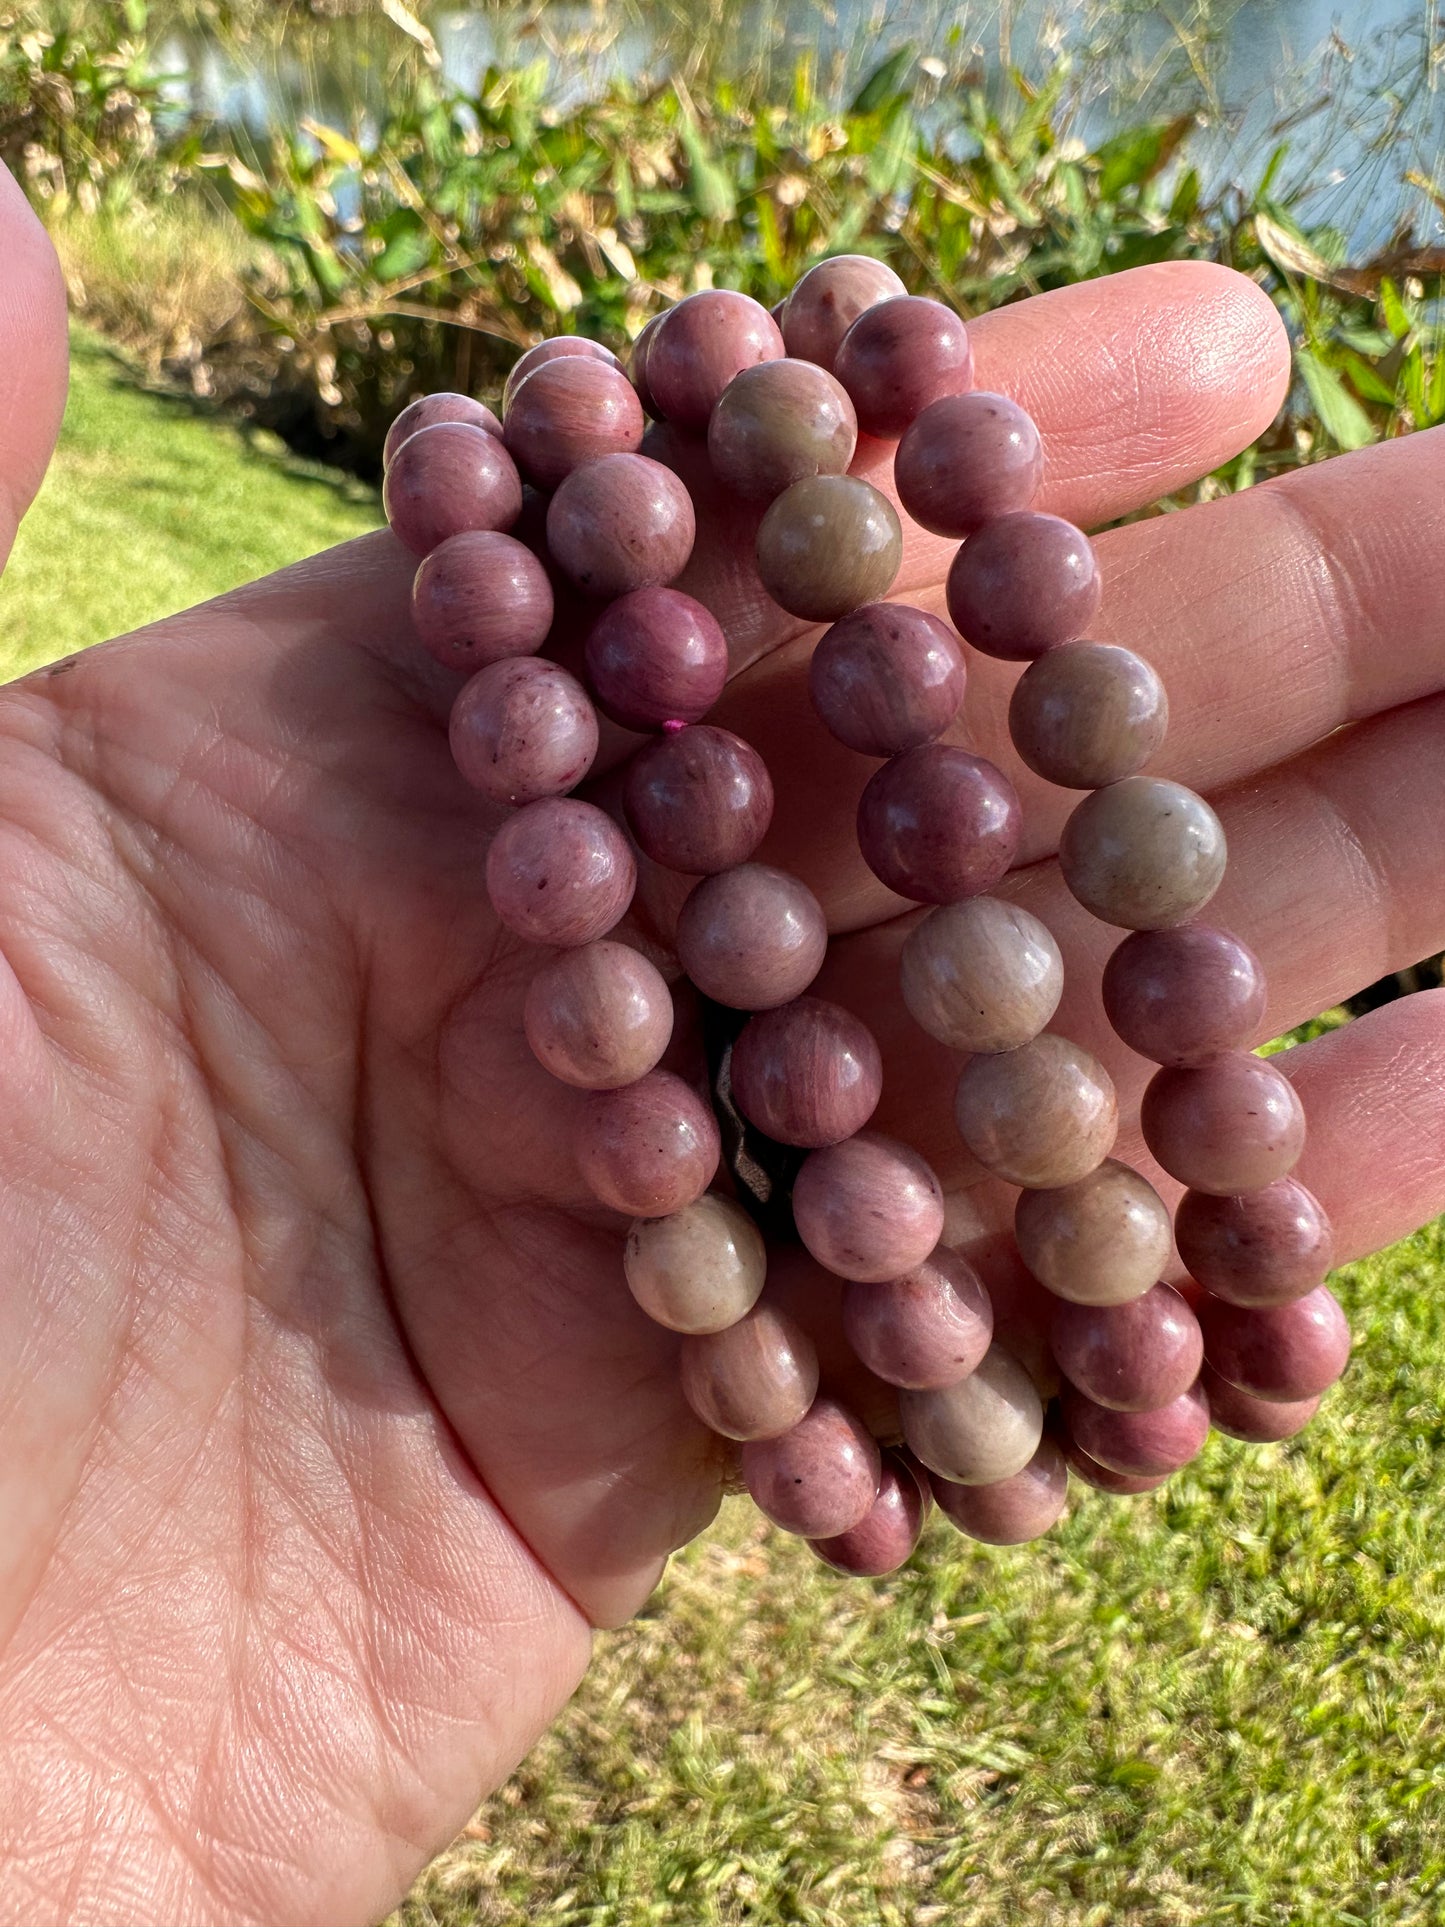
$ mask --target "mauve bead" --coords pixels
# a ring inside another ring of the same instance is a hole
[[[1103,1006],[1116,1033],[1129,1048],[1161,1065],[1184,1067],[1205,1063],[1222,1052],[1248,1045],[1263,1024],[1268,990],[1262,964],[1249,947],[1227,932],[1206,925],[1186,924],[1167,929],[1138,931],[1125,938],[1108,959],[1102,978]]]
[[[858,1132],[876,1108],[882,1089],[881,1056],[868,1026],[846,1009],[820,998],[805,996],[751,1018],[733,1043],[731,1054],[731,1092],[739,1110],[757,1128],[777,1143],[810,1148],[834,1145]]]
[[[888,1383],[911,1389],[932,1389],[946,1386],[973,1371],[990,1346],[993,1328],[992,1304],[976,1271],[961,1254],[939,1245],[925,1262],[900,1276],[878,1283],[850,1282],[843,1295],[843,1330],[858,1361]]]
[[[902,530],[892,503],[867,481],[850,475],[820,475],[794,483],[771,503],[758,526],[755,561],[765,590],[785,611],[809,621],[832,621],[887,594],[897,574],[902,554]]]
[[[590,1093],[577,1127],[574,1149],[582,1176],[599,1202],[633,1217],[658,1217],[677,1211],[703,1195],[715,1174],[720,1158],[720,1135],[711,1109],[684,1080],[671,1073],[653,1069],[638,1081],[619,1089]]]
[[[1006,874],[1018,849],[1022,814],[1014,787],[994,764],[952,744],[928,743],[895,756],[874,773],[860,797],[856,824],[860,850],[867,864],[887,887],[916,902],[947,903],[986,892]]]
[[[859,426],[865,433],[885,440],[897,440],[926,406],[945,396],[960,394],[972,388],[973,354],[962,319],[942,303],[923,297],[904,296],[870,306],[852,324],[837,351],[832,369],[854,402]]]
[[[881,302],[906,295],[906,285],[891,267],[871,256],[849,254],[830,257],[811,266],[800,278],[783,304],[781,327],[788,354],[831,371],[843,338],[859,315]]]
[[[1305,1428],[1317,1413],[1322,1401],[1322,1394],[1291,1402],[1258,1399],[1231,1385],[1206,1365],[1201,1379],[1210,1402],[1211,1422],[1215,1430],[1235,1439],[1254,1444],[1281,1442],[1293,1437]]]
[[[631,903],[636,877],[635,859],[624,835],[601,809],[574,798],[547,798],[527,806],[503,824],[494,837],[486,858],[486,885],[495,914],[511,931],[531,941],[563,947],[579,946],[603,936],[622,918]]]
[[[444,421],[466,423],[495,436],[501,436],[501,423],[491,408],[467,395],[448,391],[441,391],[417,397],[400,411],[389,427],[383,447],[383,469],[389,466],[398,448],[420,430]]]
[[[1168,1475],[1194,1459],[1207,1439],[1210,1423],[1208,1399],[1198,1382],[1164,1406],[1143,1412],[1122,1412],[1102,1406],[1065,1383],[1061,1395],[1062,1417],[1071,1437],[1087,1456],[1108,1470],[1145,1479]]]
[[[1168,1267],[1173,1252],[1169,1213],[1154,1187],[1139,1173],[1117,1160],[1107,1159],[1081,1179],[1061,1187],[1023,1191],[1015,1209],[1015,1237],[1020,1255],[1031,1274],[1058,1297],[1083,1306],[1117,1306],[1138,1298],[1156,1283]]]
[[[728,653],[725,635],[711,612],[688,595],[666,587],[648,587],[618,598],[599,616],[586,637],[585,656],[588,679],[600,708],[613,720],[632,730],[660,729],[668,721],[696,722],[715,704],[727,683]]]
[[[450,715],[449,736],[453,758],[466,781],[494,801],[516,806],[572,790],[591,766],[599,744],[596,714],[583,686],[560,665],[529,655],[492,663],[470,679],[457,696]]]
[[[1241,1306],[1258,1307],[1286,1303],[1309,1292],[1324,1281],[1334,1262],[1333,1229],[1319,1200],[1294,1178],[1284,1177],[1248,1195],[1213,1195],[1196,1190],[1187,1191],[1176,1209],[1175,1233],[1181,1258],[1190,1274],[1216,1297]]]
[[[1058,946],[1045,924],[1025,910],[995,897],[981,896],[932,910],[909,934],[900,954],[900,985],[904,1003],[916,1022],[932,1037],[958,1051],[993,1053],[1017,1049],[1041,1033],[1057,1010],[1063,987],[1063,962]]]
[[[1004,515],[986,524],[964,542],[950,567],[946,587],[949,614],[961,635],[982,652],[1007,660],[1027,660],[1082,636],[1100,605],[1101,585],[1092,545],[1080,530],[1057,516],[1025,511]]]
[[[773,1439],[748,1441],[741,1454],[741,1472],[756,1505],[779,1528],[812,1539],[833,1537],[859,1526],[871,1511],[878,1494],[882,1470],[880,1448],[859,1419],[832,1398],[820,1397],[793,1429]]]
[[[1159,1283],[1127,1303],[1103,1307],[1063,1303],[1054,1310],[1050,1325],[1050,1348],[1062,1374],[1080,1391],[1099,1404],[1125,1411],[1151,1410],[1169,1403],[1196,1382],[1203,1360],[1203,1340],[1197,1318],[1182,1295],[1169,1284]]]
[[[815,1400],[819,1379],[819,1360],[811,1338],[791,1317],[767,1301],[760,1301],[732,1325],[711,1334],[685,1336],[679,1348],[680,1381],[684,1398],[696,1416],[715,1433],[741,1442],[777,1437],[793,1428],[806,1414]]]
[[[625,1274],[634,1299],[653,1320],[667,1328],[687,1334],[712,1334],[734,1325],[752,1309],[764,1287],[768,1257],[762,1234],[741,1206],[729,1199],[709,1192],[670,1216],[635,1221],[629,1231],[624,1252]]]
[[[840,384],[827,372],[805,361],[781,359],[742,369],[728,385],[712,413],[707,432],[709,460],[720,483],[746,500],[769,501],[799,480],[822,474],[845,474],[856,448],[857,424],[852,402]]]
[[[817,898],[799,879],[767,865],[745,864],[703,880],[685,901],[678,917],[675,940],[678,957],[691,981],[705,996],[732,1008],[759,1011],[783,1005],[800,995],[816,977],[828,949],[826,919]]]
[[[995,1342],[972,1373],[947,1388],[901,1391],[899,1402],[904,1435],[912,1452],[928,1469],[943,1478],[964,1485],[992,1485],[1014,1476],[1033,1459],[1043,1436],[1043,1406],[1033,1381],[1014,1356]]]
[[[830,1567],[850,1577],[880,1578],[898,1570],[912,1554],[920,1538],[929,1500],[908,1462],[895,1452],[883,1453],[879,1490],[868,1515],[856,1526],[838,1536],[810,1541],[813,1551]]]
[[[1139,771],[1164,741],[1169,715],[1165,686],[1151,665],[1126,648],[1087,641],[1070,641],[1035,659],[1014,687],[1009,708],[1009,728],[1014,745],[1026,765],[1051,783],[1068,788],[1095,789],[1123,780]]]
[[[612,1089],[632,1082],[656,1066],[671,1039],[674,1007],[668,985],[653,964],[629,945],[603,940],[568,951],[541,966],[528,985],[523,1012],[524,1033],[539,1063],[562,1082],[583,1089]]]
[[[637,450],[646,425],[636,390],[621,369],[609,362],[569,354],[535,368],[515,391],[504,418],[504,438],[518,466],[540,489],[555,489],[575,468],[608,455]]]
[[[647,363],[651,342],[666,315],[666,311],[654,316],[645,324],[632,345],[628,365],[628,372],[645,413],[655,418],[658,413],[647,378]]]
[[[1044,467],[1041,439],[1032,418],[1012,399],[984,391],[945,396],[926,407],[905,431],[895,456],[894,477],[902,507],[922,527],[945,537],[965,537],[996,516],[1028,508],[1038,488]]]
[[[893,603],[870,603],[841,618],[819,641],[809,665],[811,703],[827,728],[843,745],[867,755],[885,757],[935,740],[954,722],[963,701],[966,676],[962,653],[948,626],[919,608]]]
[[[1028,1464],[1008,1478],[988,1485],[962,1485],[931,1474],[931,1489],[938,1507],[963,1534],[984,1543],[1001,1546],[1028,1543],[1046,1534],[1061,1517],[1067,1501],[1068,1469],[1063,1453],[1053,1439],[1043,1438]]]
[[[1101,1063],[1083,1047],[1046,1031],[1015,1051],[974,1057],[963,1067],[956,1090],[955,1115],[965,1146],[992,1174],[1023,1187],[1051,1189],[1073,1184],[1093,1170],[1108,1156],[1117,1132],[1117,1101],[1113,1082]]]
[[[615,369],[622,368],[618,358],[601,343],[584,336],[564,335],[546,339],[523,352],[509,371],[504,384],[502,402],[504,413],[510,408],[517,391],[525,380],[540,367],[554,360],[572,357],[595,360]]]
[[[681,873],[711,875],[746,862],[760,843],[772,818],[774,790],[764,760],[749,744],[725,729],[702,724],[664,735],[643,745],[632,758],[625,777],[624,804],[627,820],[640,847],[654,861]]]
[[[513,536],[489,530],[465,530],[442,541],[425,557],[417,571],[412,588],[412,622],[419,640],[432,656],[451,669],[472,670],[496,661],[532,654],[542,646],[552,626],[555,600],[546,570],[534,554]]]
[[[934,1250],[943,1231],[944,1209],[941,1185],[926,1161],[908,1146],[878,1133],[863,1132],[839,1144],[816,1151],[805,1161],[795,1181],[792,1202],[795,1227],[805,1247],[822,1266],[841,1278],[877,1285],[920,1267]]]
[[[723,392],[742,369],[785,355],[783,337],[768,311],[750,297],[732,290],[713,289],[689,296],[668,311],[649,344],[646,360],[646,380],[654,412],[683,428],[704,429]]]
[[[383,482],[383,507],[392,532],[409,549],[422,557],[448,538],[470,529],[505,531],[515,523],[522,507],[521,481],[509,452],[496,437],[471,424],[443,421],[412,434],[398,449]]]
[[[1094,792],[1076,806],[1061,832],[1059,860],[1064,879],[1076,899],[1103,922],[1138,930],[1162,929],[1181,924],[1197,914],[1214,895],[1224,875],[1228,853],[1222,823],[1206,801],[1183,786],[1164,779],[1134,776]]]
[[[672,581],[684,568],[694,547],[695,521],[692,500],[685,483],[669,468],[638,453],[620,453],[587,463],[564,478],[551,499],[546,518],[547,543],[552,559],[576,585],[592,596],[607,600]]]
[[[1297,1161],[1305,1141],[1305,1113],[1291,1083],[1272,1063],[1246,1052],[1230,1052],[1197,1069],[1159,1069],[1146,1088],[1140,1107],[1140,1123],[1146,1146],[1166,1172],[1190,1188],[1222,1196],[1256,1191],[1285,1175]]]
[[[1060,1444],[1068,1466],[1083,1483],[1098,1491],[1114,1496],[1138,1496],[1155,1490],[1166,1482],[1170,1474],[1166,1473],[1149,1476],[1134,1475],[1113,1471],[1089,1457],[1071,1437],[1065,1435]]]
[[[1209,1363],[1222,1378],[1255,1398],[1293,1403],[1321,1394],[1338,1380],[1347,1365],[1351,1346],[1349,1324],[1330,1288],[1321,1285],[1306,1295],[1277,1306],[1241,1308],[1205,1294],[1197,1310]]]

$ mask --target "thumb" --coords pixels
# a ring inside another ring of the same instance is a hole
[[[0,329],[0,567],[8,556],[20,521],[38,490],[53,451],[64,408],[68,378],[65,287],[53,246],[10,173],[0,164]]]

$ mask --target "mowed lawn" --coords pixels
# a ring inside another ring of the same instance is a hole
[[[1339,1277],[1358,1337],[1350,1375],[1301,1442],[1255,1451],[1221,1439],[1158,1495],[1127,1503],[1077,1491],[1068,1518],[1042,1546],[1010,1552],[973,1547],[935,1520],[911,1567],[889,1582],[846,1585],[733,1500],[707,1538],[679,1557],[641,1620],[599,1641],[594,1671],[559,1725],[416,1888],[394,1927],[784,1927],[1116,1927],[1219,1923],[1322,1927],[1445,1921],[1445,1581],[1445,1234],[1438,1225]],[[82,341],[63,451],[0,590],[0,639],[12,671],[203,597],[375,523],[374,499],[130,387],[97,345]]]

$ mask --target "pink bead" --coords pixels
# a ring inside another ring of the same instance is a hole
[[[753,1125],[777,1143],[813,1148],[836,1144],[862,1128],[878,1104],[882,1086],[881,1057],[869,1028],[850,1012],[823,999],[806,996],[752,1017],[734,1042],[731,1055],[731,1090],[738,1108]]]
[[[596,360],[610,367],[620,369],[621,365],[616,356],[602,344],[587,337],[564,335],[547,338],[522,353],[509,371],[503,390],[502,401],[504,412],[510,408],[518,389],[526,379],[540,367],[554,360],[572,357]]]
[[[616,366],[594,359],[570,355],[548,361],[534,370],[515,391],[504,418],[504,438],[518,466],[539,489],[555,489],[574,468],[608,455],[637,450],[645,428],[641,405],[630,381]]]
[[[1317,1413],[1322,1400],[1321,1394],[1293,1402],[1270,1401],[1256,1398],[1231,1385],[1206,1365],[1202,1381],[1209,1399],[1212,1424],[1215,1430],[1238,1440],[1253,1444],[1281,1442],[1297,1435]]]
[[[617,942],[600,941],[566,952],[541,967],[528,985],[523,1014],[524,1032],[536,1058],[554,1076],[573,1087],[607,1090],[631,1083],[655,1067],[671,1039],[674,1006],[666,982],[654,966],[636,950]]]
[[[631,902],[636,878],[635,860],[625,837],[604,811],[574,798],[549,798],[530,804],[502,825],[493,840],[486,859],[486,883],[495,914],[511,931],[531,941],[565,947],[583,945],[605,935],[625,914]]]
[[[1100,603],[1101,585],[1092,545],[1081,531],[1056,516],[1028,511],[1004,515],[984,525],[962,545],[950,569],[946,590],[950,616],[963,638],[986,654],[1009,660],[1027,660],[1084,635]]]
[[[712,470],[724,487],[746,500],[768,502],[799,480],[823,474],[845,474],[856,448],[857,426],[852,403],[839,383],[825,371],[802,360],[779,359],[742,369],[723,393],[708,423],[708,452]]]
[[[862,431],[886,440],[897,440],[924,409],[944,396],[961,394],[972,387],[973,357],[963,320],[940,302],[921,297],[902,297],[868,307],[849,329],[837,351],[833,371],[852,399]]]
[[[1064,1435],[1060,1442],[1069,1469],[1087,1486],[1113,1496],[1138,1496],[1155,1490],[1166,1482],[1169,1473],[1144,1476],[1116,1472],[1092,1459],[1068,1436]]]
[[[816,977],[827,952],[826,917],[814,894],[797,878],[764,864],[746,864],[703,880],[685,902],[679,914],[675,938],[678,957],[696,988],[708,997],[731,1008],[760,1011],[783,1005],[802,994]]]
[[[867,755],[888,756],[935,740],[955,721],[964,698],[965,671],[962,653],[947,626],[924,611],[904,604],[876,603],[863,606],[831,626],[810,658],[809,677],[813,706],[829,731],[846,746]]]
[[[650,1218],[667,1215],[693,1202],[705,1192],[717,1169],[721,1151],[719,1131],[711,1110],[679,1076],[655,1069],[629,1086],[588,1095],[573,1147],[582,1176],[600,1202],[629,1216]]]
[[[1217,1196],[1195,1191],[1186,1192],[1176,1211],[1175,1232],[1180,1255],[1191,1275],[1217,1298],[1249,1308],[1280,1304],[1302,1296],[1322,1283],[1334,1262],[1333,1230],[1324,1209],[1311,1192],[1288,1176],[1247,1195]]]
[[[887,887],[916,902],[949,903],[987,891],[1007,873],[1017,850],[1021,829],[1021,809],[1012,784],[992,763],[952,744],[930,743],[898,754],[873,774],[860,799],[857,818],[858,844],[867,864]]]
[[[1145,1412],[1122,1412],[1099,1405],[1066,1383],[1061,1394],[1062,1416],[1072,1438],[1089,1457],[1108,1470],[1144,1478],[1168,1475],[1196,1457],[1207,1437],[1210,1423],[1208,1399],[1198,1384],[1161,1408]]]
[[[1045,1437],[1026,1467],[1006,1479],[989,1485],[963,1485],[930,1474],[931,1491],[939,1508],[961,1532],[974,1539],[992,1545],[1017,1545],[1035,1540],[1047,1533],[1062,1515],[1067,1501],[1068,1474],[1066,1461],[1057,1443]]]
[[[1187,1186],[1218,1196],[1257,1191],[1287,1173],[1297,1161],[1305,1140],[1305,1113],[1291,1083],[1273,1064],[1245,1052],[1230,1052],[1197,1069],[1160,1069],[1146,1088],[1139,1114],[1146,1145],[1165,1171]]]
[[[1149,1410],[1171,1403],[1196,1381],[1203,1361],[1203,1339],[1196,1316],[1178,1290],[1161,1282],[1139,1297],[1114,1307],[1061,1302],[1054,1311],[1050,1329],[1051,1350],[1062,1373],[1083,1394],[1097,1403],[1123,1412]]]
[[[905,431],[895,457],[894,474],[901,504],[920,526],[943,536],[965,537],[998,515],[1027,509],[1039,486],[1043,468],[1042,443],[1032,419],[1010,398],[982,391],[942,397],[925,408]]]
[[[585,593],[604,600],[671,582],[685,568],[695,541],[693,501],[685,484],[672,470],[640,454],[622,453],[603,457],[573,470],[559,485],[547,511],[547,542],[552,559]]]
[[[643,745],[631,760],[625,781],[624,806],[628,822],[640,847],[653,860],[684,874],[714,874],[746,862],[761,841],[772,817],[774,791],[765,763],[750,745],[726,730],[703,724],[664,733],[663,737]]]
[[[819,1359],[811,1339],[792,1318],[764,1299],[731,1325],[708,1334],[684,1336],[678,1352],[682,1392],[691,1409],[712,1431],[738,1442],[782,1436],[800,1422],[814,1403],[819,1381]]]
[[[1208,1362],[1221,1377],[1255,1398],[1293,1403],[1321,1394],[1339,1379],[1348,1361],[1351,1343],[1348,1321],[1334,1294],[1323,1284],[1305,1296],[1277,1306],[1246,1309],[1204,1295],[1198,1311]]]
[[[393,533],[411,551],[423,556],[449,537],[474,529],[505,531],[515,523],[522,507],[521,483],[513,461],[497,438],[480,428],[461,422],[441,422],[413,433],[397,450],[383,483],[383,506]]]
[[[848,1342],[860,1362],[886,1382],[911,1389],[945,1387],[972,1372],[990,1347],[993,1329],[992,1303],[976,1271],[961,1254],[939,1245],[923,1263],[903,1275],[880,1283],[849,1283],[843,1296],[843,1326]]]
[[[443,391],[417,397],[399,412],[389,428],[383,448],[383,469],[389,466],[398,448],[420,430],[444,421],[465,423],[500,437],[501,423],[492,409],[466,395]]]
[[[597,717],[582,685],[559,665],[530,655],[493,663],[468,681],[453,704],[448,732],[453,758],[465,780],[492,800],[517,806],[572,790],[590,768],[598,747]]]
[[[646,362],[646,378],[650,397],[660,415],[684,428],[704,429],[723,392],[740,370],[785,354],[782,335],[766,309],[746,295],[726,289],[712,289],[687,297],[668,312],[650,342]]]
[[[811,1540],[812,1548],[825,1563],[847,1576],[874,1578],[886,1576],[903,1566],[918,1544],[929,1500],[910,1464],[900,1455],[891,1451],[883,1455],[878,1494],[867,1516],[856,1526],[837,1537]]]
[[[653,586],[619,598],[600,615],[588,634],[585,647],[588,679],[600,708],[624,727],[644,730],[661,728],[667,721],[698,722],[720,697],[728,677],[727,639],[713,615],[701,603],[673,589]]]
[[[659,413],[647,380],[647,361],[652,341],[666,315],[665,311],[649,319],[633,343],[629,362],[628,371],[645,413],[654,419]]]
[[[423,559],[412,585],[412,621],[419,640],[432,656],[451,669],[472,670],[502,659],[533,654],[545,641],[553,622],[554,600],[546,570],[530,550],[512,536],[488,530],[468,530],[443,540]]]
[[[1138,931],[1125,938],[1107,961],[1102,980],[1104,1007],[1117,1034],[1128,1047],[1164,1066],[1183,1067],[1205,1063],[1224,1052],[1247,1046],[1260,1030],[1266,1013],[1267,987],[1262,964],[1249,947],[1227,932],[1205,925],[1187,924],[1165,929]]]
[[[795,1181],[792,1204],[797,1233],[812,1256],[833,1274],[859,1283],[879,1284],[916,1269],[929,1258],[943,1232],[944,1210],[941,1186],[928,1164],[911,1148],[879,1133],[862,1132],[842,1143],[816,1151],[805,1162]]]
[[[871,256],[839,254],[815,263],[802,275],[783,304],[780,324],[789,355],[832,371],[839,347],[853,322],[866,310],[883,301],[906,295],[906,286],[893,269]]]
[[[830,1538],[857,1528],[870,1513],[880,1487],[882,1467],[879,1447],[858,1418],[831,1398],[819,1397],[799,1424],[775,1439],[747,1442],[742,1451],[742,1473],[757,1506],[776,1526],[808,1538]]]

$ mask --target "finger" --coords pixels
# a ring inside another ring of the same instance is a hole
[[[0,567],[8,556],[19,522],[38,489],[55,444],[64,407],[67,383],[66,307],[64,285],[52,245],[12,176],[0,163],[0,331]]]

